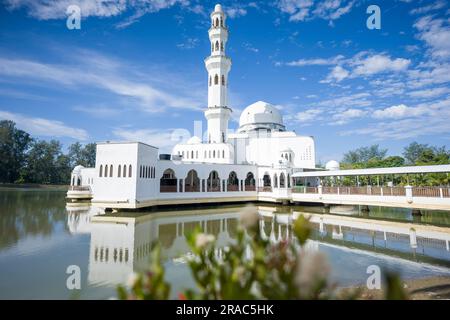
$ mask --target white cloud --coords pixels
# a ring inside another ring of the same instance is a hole
[[[128,141],[137,141],[149,144],[158,147],[163,152],[171,152],[174,146],[179,143],[186,142],[187,138],[189,138],[189,132],[175,129],[135,129],[120,128],[113,130],[113,134],[120,139]],[[177,133],[181,131],[181,134]]]
[[[367,76],[379,73],[386,72],[396,72],[403,71],[407,69],[411,61],[408,59],[400,58],[392,59],[388,56],[383,54],[379,54],[375,55],[369,56],[353,63],[356,66],[352,72],[353,76]]]
[[[198,38],[187,38],[185,41],[185,42],[177,44],[177,47],[181,49],[192,49],[198,46],[199,40]]]
[[[31,134],[31,135],[53,137],[67,137],[75,139],[84,141],[88,139],[88,134],[85,130],[77,128],[73,128],[66,125],[61,121],[45,119],[45,118],[26,116],[21,114],[4,111],[0,111],[0,119],[11,120],[15,122],[19,128]]]
[[[450,29],[448,20],[440,19],[436,19],[431,16],[426,16],[417,20],[414,26],[419,32],[417,36],[419,39],[425,42],[429,49],[429,52],[433,58],[441,59],[445,59],[450,58]]]
[[[170,8],[177,5],[187,8],[194,13],[203,14],[201,6],[197,5],[190,7],[190,2],[187,0],[141,0],[137,1],[117,0],[5,0],[6,8],[10,10],[25,9],[29,16],[40,20],[63,19],[67,18],[66,10],[71,5],[76,5],[80,7],[82,19],[89,17],[109,17],[118,16],[131,13],[124,21],[120,22],[115,26],[118,28],[124,28],[134,23],[147,13],[151,13]]]
[[[322,83],[328,83],[335,82],[333,81],[339,82],[343,80],[349,76],[349,72],[340,66],[339,65],[334,67],[325,80],[319,81]]]
[[[255,52],[253,53],[258,53],[259,51],[259,49],[254,47],[253,45],[247,42],[245,42],[244,41],[243,46],[247,51]]]
[[[230,7],[225,10],[226,12],[227,17],[231,18],[231,19],[239,17],[244,16],[247,14],[247,10],[245,8],[239,7]]]
[[[315,120],[324,112],[320,109],[308,109],[308,110],[301,112],[300,112],[295,115],[295,119],[300,122],[303,122]]]
[[[422,98],[430,98],[437,97],[450,92],[450,88],[444,87],[435,87],[437,88],[433,88],[422,90],[413,91],[408,93],[411,97]]]
[[[358,109],[347,109],[347,110],[340,112],[334,114],[333,117],[334,122],[332,124],[338,125],[342,125],[347,123],[352,120],[363,117],[367,115],[367,111]]]
[[[350,12],[356,1],[354,0],[326,0],[315,3],[313,0],[279,0],[277,3],[277,7],[283,12],[289,14],[289,20],[294,22],[310,20],[318,18],[331,21],[331,22]]]
[[[427,13],[431,11],[438,10],[444,8],[446,5],[445,1],[439,0],[434,3],[421,7],[416,8],[411,10],[410,13],[413,14],[423,14]]]
[[[55,83],[66,86],[71,89],[82,87],[102,89],[114,94],[128,99],[130,104],[135,104],[145,111],[150,112],[160,112],[170,108],[176,108],[196,110],[201,110],[202,101],[188,81],[183,82],[178,76],[177,80],[181,83],[176,83],[167,72],[159,72],[157,78],[147,74],[143,77],[131,67],[120,62],[98,54],[88,54],[81,52],[76,56],[80,61],[76,68],[70,64],[66,65],[48,64],[30,60],[12,59],[0,57],[0,77],[4,77],[33,80],[42,85],[47,81],[52,88]],[[153,78],[158,80],[153,80],[156,84],[150,84]]]
[[[403,104],[396,105],[383,109],[377,110],[373,113],[373,117],[377,119],[398,119],[412,117],[416,117],[428,113],[427,109],[422,107],[409,107]]]
[[[329,58],[322,58],[304,59],[300,59],[286,63],[287,66],[301,67],[306,66],[319,66],[330,65],[334,65],[338,63],[344,58],[341,54],[337,56]]]

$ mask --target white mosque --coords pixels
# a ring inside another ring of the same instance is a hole
[[[296,172],[314,170],[316,161],[314,139],[309,136],[300,136],[285,127],[280,111],[271,104],[261,101],[256,102],[245,108],[240,116],[237,133],[229,133],[229,121],[232,109],[228,102],[229,73],[232,65],[231,59],[225,54],[229,34],[225,15],[219,3],[211,14],[211,26],[208,32],[211,45],[211,55],[205,59],[205,66],[208,73],[208,104],[204,113],[207,120],[207,132],[205,141],[200,137],[194,136],[185,143],[176,145],[171,154],[160,154],[158,148],[141,142],[105,142],[97,143],[96,168],[85,168],[78,165],[73,171],[68,198],[73,200],[89,198],[97,206],[113,209],[133,209],[158,205],[176,204],[254,201],[290,202],[292,183],[292,174]],[[332,163],[330,169],[338,169],[338,163]]]

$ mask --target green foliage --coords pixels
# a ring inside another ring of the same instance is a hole
[[[96,146],[94,143],[86,144],[84,147],[78,142],[70,146],[67,154],[63,154],[61,142],[55,140],[46,141],[33,139],[28,133],[16,128],[14,122],[10,121],[0,121],[0,183],[27,183],[50,184],[69,184],[71,171],[78,164],[88,167],[95,167],[95,158]]]
[[[370,147],[365,147],[356,149],[345,154],[341,165],[341,169],[354,169],[371,168],[398,167],[406,165],[429,165],[450,164],[450,152],[445,146],[441,147],[434,147],[427,144],[421,144],[414,142],[404,148],[403,157],[399,156],[390,156],[386,157],[386,149],[379,149],[378,145],[374,145]],[[438,186],[450,184],[449,176],[445,173],[434,173],[430,174],[411,175],[407,178],[405,175],[389,177],[389,181],[393,181],[395,185],[404,185],[409,184],[415,186]],[[373,184],[376,180],[378,183],[377,177],[366,177],[362,176],[358,178],[361,185]],[[342,179],[342,184],[346,186],[356,185],[353,177],[346,177]]]
[[[352,151],[347,152],[343,157],[343,163],[352,164],[363,163],[367,162],[372,159],[377,160],[383,159],[386,155],[388,149],[380,149],[378,144],[367,147],[362,147]]]
[[[218,255],[218,248],[214,236],[205,234],[198,228],[187,236],[187,242],[193,255],[188,264],[197,287],[188,289],[178,295],[182,299],[245,299],[356,299],[360,291],[352,290],[339,293],[329,279],[330,268],[324,255],[319,252],[309,250],[304,246],[311,232],[309,220],[300,215],[293,224],[293,233],[296,237],[291,241],[283,241],[274,243],[262,238],[256,212],[245,212],[241,220],[245,228],[239,226],[235,241],[222,249],[223,255]],[[164,296],[155,292],[166,292],[168,285],[163,279],[163,274],[161,262],[159,258],[159,247],[155,247],[158,253],[157,258],[153,260],[150,272],[136,276],[129,288],[119,287],[118,296],[122,299],[146,299],[154,297],[160,298]],[[401,298],[402,289],[393,283],[388,288],[389,297]]]
[[[32,139],[29,134],[15,127],[15,122],[4,120],[0,122],[0,182],[12,183],[20,179],[20,170],[25,163],[26,159],[26,153],[30,146]]]

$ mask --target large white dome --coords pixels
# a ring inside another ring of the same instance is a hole
[[[262,101],[258,101],[250,105],[243,110],[240,117],[239,126],[239,132],[244,132],[253,130],[264,129],[269,129],[277,131],[281,131],[285,130],[282,117],[280,112],[277,108],[270,104]]]

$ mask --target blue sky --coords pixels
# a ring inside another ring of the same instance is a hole
[[[274,0],[270,1],[221,1],[227,14],[230,37],[226,51],[233,61],[229,82],[230,104],[234,111],[231,129],[237,128],[240,111],[248,105],[259,100],[270,102],[281,110],[287,126],[298,134],[315,136],[317,160],[339,159],[347,150],[376,143],[389,149],[389,154],[399,154],[404,146],[413,141],[450,146],[450,6],[446,0],[423,1],[401,0],[380,1],[348,0]],[[153,144],[167,151],[178,140],[174,137],[188,134],[178,129],[187,128],[193,135],[194,121],[202,121],[206,130],[203,112],[207,102],[207,74],[202,60],[209,54],[209,14],[216,2],[188,0],[95,1],[81,0],[2,0],[0,12],[0,119],[12,119],[21,128],[42,139],[58,138],[66,145],[76,141],[138,140]],[[69,30],[66,26],[66,9],[71,3],[81,6],[81,30]],[[377,4],[381,10],[381,30],[369,30],[366,26],[367,6]]]

